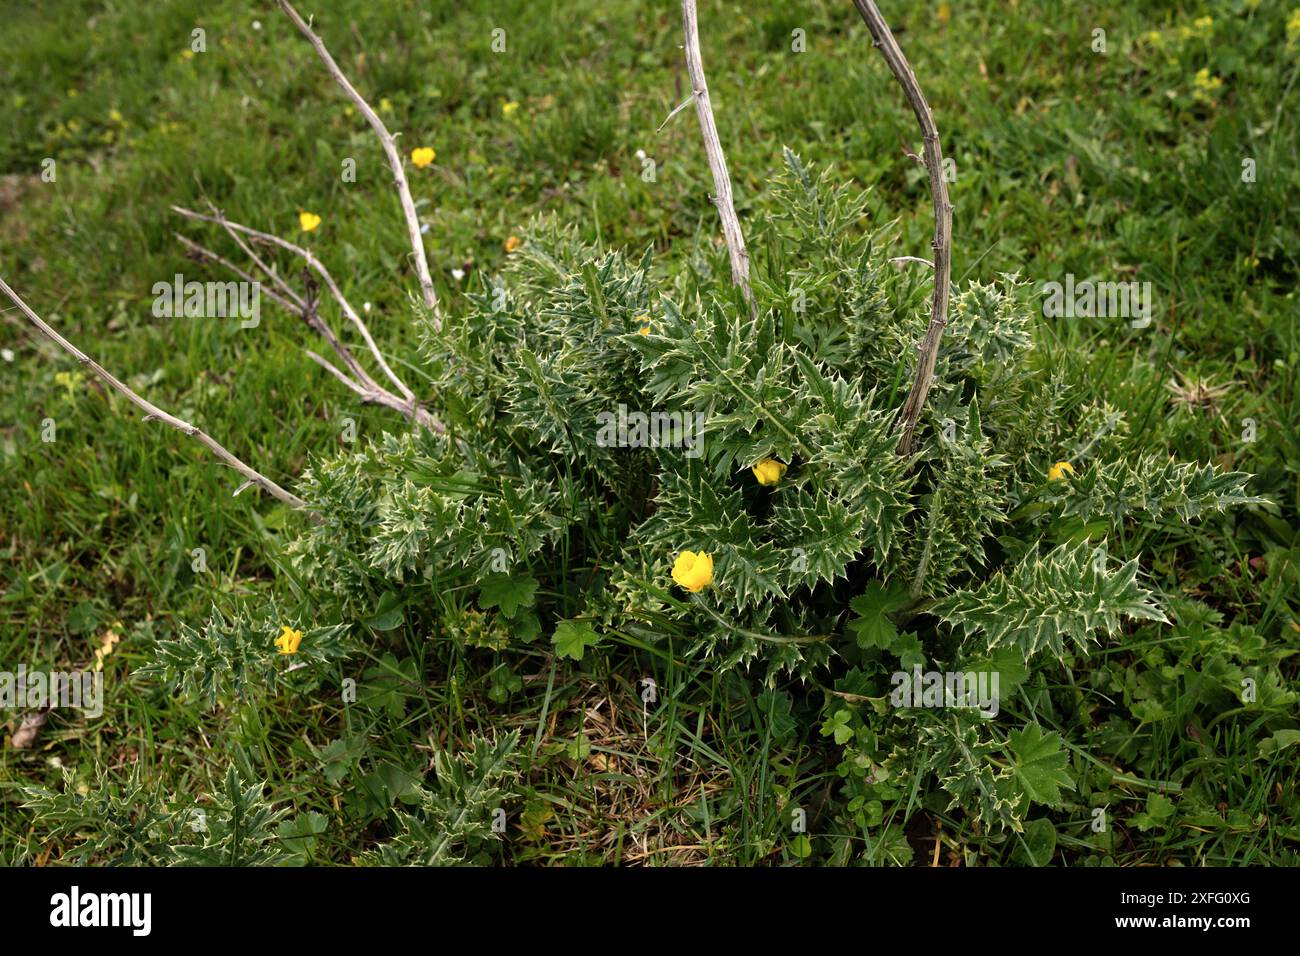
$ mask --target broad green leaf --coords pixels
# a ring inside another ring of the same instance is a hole
[[[1074,790],[1074,781],[1066,771],[1068,757],[1061,749],[1061,737],[1055,733],[1043,734],[1038,724],[1029,724],[1021,731],[1012,730],[1009,735],[1011,750],[1011,763],[1016,787],[1032,802],[1057,807],[1061,801],[1060,787]]]
[[[587,647],[596,645],[601,640],[589,623],[580,621],[566,620],[560,622],[552,639],[557,653],[562,657],[568,657],[576,661],[581,661]]]
[[[481,586],[479,601],[480,607],[485,610],[498,606],[505,617],[514,618],[519,608],[532,605],[538,585],[537,579],[527,575],[493,574],[485,578]]]

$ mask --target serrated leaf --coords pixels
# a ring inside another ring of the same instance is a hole
[[[581,661],[587,647],[596,645],[601,640],[589,623],[580,621],[566,620],[560,622],[552,639],[557,653],[562,657],[568,657],[576,661]]]
[[[875,647],[884,650],[890,650],[898,636],[898,631],[887,615],[903,606],[907,600],[906,595],[889,589],[882,582],[872,581],[866,591],[851,601],[850,607],[859,616],[847,625],[856,633],[858,646],[866,649]]]
[[[1052,731],[1044,735],[1038,724],[1029,724],[1022,731],[1012,730],[1009,735],[1014,786],[1031,802],[1055,807],[1061,804],[1060,788],[1074,789],[1074,781],[1066,771],[1068,755],[1061,751],[1061,737]]]
[[[480,589],[479,606],[485,610],[497,606],[506,617],[514,618],[520,607],[529,606],[533,604],[538,583],[536,579],[529,575],[493,574],[484,579]]]

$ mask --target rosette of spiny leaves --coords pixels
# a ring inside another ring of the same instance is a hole
[[[232,764],[211,797],[202,803],[169,803],[164,793],[145,782],[138,762],[122,780],[115,780],[97,767],[95,778],[83,786],[66,767],[60,789],[26,788],[24,806],[54,840],[78,841],[64,848],[62,861],[76,864],[250,866],[283,863],[290,856],[275,828],[288,813],[287,808],[275,808],[264,795],[265,783],[248,783]]]
[[[198,628],[183,623],[177,635],[158,639],[151,648],[149,662],[135,671],[138,678],[159,680],[167,688],[201,700],[213,708],[221,699],[236,699],[247,693],[281,688],[295,681],[312,680],[311,668],[306,668],[291,676],[285,665],[286,657],[299,664],[320,664],[349,655],[352,648],[346,640],[348,625],[334,624],[302,627],[303,636],[296,652],[290,656],[279,653],[274,642],[286,620],[274,605],[256,612],[241,608],[226,613],[215,607],[206,622]]]
[[[482,861],[471,858],[494,840],[493,817],[510,794],[503,784],[515,765],[514,752],[518,743],[518,730],[493,741],[476,736],[468,752],[457,755],[445,750],[437,751],[434,758],[434,778],[430,786],[418,787],[414,812],[397,811],[397,836],[362,857],[367,862],[384,866],[406,865],[443,866]]]
[[[890,439],[892,416],[877,396],[822,366],[797,342],[786,341],[769,312],[754,322],[713,303],[689,319],[668,301],[659,328],[637,341],[651,399],[703,415],[707,430],[698,459],[674,450],[659,451],[660,486],[653,513],[632,535],[647,560],[688,550],[707,550],[715,559],[714,587],[696,600],[705,605],[712,635],[735,638],[731,661],[755,655],[761,645],[766,658],[807,669],[827,656],[807,634],[762,634],[777,624],[771,613],[779,607],[787,620],[805,619],[801,606],[812,589],[846,577],[850,565],[865,555],[883,565],[895,547],[908,511],[910,478]],[[790,464],[787,472],[773,490],[759,488],[748,467],[767,457]],[[801,599],[788,601],[801,588]]]
[[[94,778],[82,784],[71,768],[63,767],[61,785],[54,789],[43,787],[26,787],[22,789],[24,807],[51,843],[67,841],[59,861],[79,866],[110,861],[124,866],[149,865],[170,862],[173,858],[172,847],[181,833],[183,819],[168,807],[163,796],[143,779],[141,765],[137,761],[121,779],[113,779],[98,766]]]

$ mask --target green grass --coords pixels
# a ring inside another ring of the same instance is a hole
[[[0,363],[0,664],[79,666],[110,632],[123,638],[107,661],[106,713],[91,721],[54,716],[31,751],[0,750],[0,843],[15,861],[59,859],[20,804],[19,786],[55,781],[59,765],[120,775],[137,761],[157,788],[206,794],[235,753],[277,800],[331,819],[315,858],[342,864],[384,835],[351,823],[394,800],[434,747],[460,748],[472,733],[519,728],[527,761],[514,862],[789,863],[788,806],[823,807],[836,801],[835,757],[818,737],[782,736],[747,681],[635,645],[573,665],[539,645],[509,662],[523,685],[503,702],[490,697],[497,660],[395,630],[368,678],[397,697],[392,713],[342,725],[322,701],[277,698],[209,712],[131,678],[150,639],[202,618],[212,604],[253,597],[302,602],[277,548],[293,517],[250,492],[232,500],[237,479],[182,436],[140,418],[6,310],[0,342],[14,357]],[[946,154],[956,160],[953,274],[1151,280],[1159,306],[1149,329],[1101,319],[1041,320],[1036,335],[1076,401],[1101,397],[1128,415],[1128,447],[1245,469],[1277,507],[1199,525],[1138,528],[1159,588],[1196,599],[1261,637],[1295,680],[1300,573],[1300,329],[1295,192],[1300,182],[1297,40],[1287,47],[1288,4],[1240,0],[1192,6],[978,2],[960,3],[941,24],[938,4],[882,4],[934,108]],[[298,210],[321,214],[323,226],[304,240],[327,263],[386,351],[419,382],[405,297],[416,286],[397,200],[375,139],[273,3],[10,2],[0,30],[0,273],[45,319],[156,403],[194,422],[282,484],[340,445],[343,419],[356,419],[362,439],[403,426],[392,413],[362,407],[303,354],[307,332],[265,301],[261,326],[151,316],[152,284],[172,277],[225,278],[183,256],[175,231],[239,258],[217,231],[172,216],[168,206],[217,203],[231,219],[298,240]],[[438,294],[453,308],[475,270],[490,273],[505,259],[504,241],[536,214],[551,212],[607,246],[654,247],[679,263],[719,231],[692,111],[655,130],[685,93],[677,5],[590,0],[480,4],[303,2],[343,68],[409,148],[435,146],[435,165],[410,172]],[[758,237],[762,186],[780,166],[782,144],[870,190],[872,217],[902,223],[898,255],[925,255],[932,226],[924,171],[901,153],[915,122],[850,3],[704,3],[703,55],[742,220]],[[1221,825],[1129,829],[1108,856],[1087,842],[1086,793],[1057,862],[1297,863],[1296,795],[1284,761],[1253,759],[1252,727],[1225,713],[1201,727],[1142,722],[1141,738],[1090,756],[1127,772],[1122,818],[1144,809],[1154,786],[1239,811]],[[907,830],[918,862],[928,863],[939,835],[944,863],[1012,862],[1015,846],[930,803]],[[1188,647],[1127,644],[1098,651],[1096,668],[1116,668],[1129,705],[1159,694],[1138,684],[1169,664],[1189,683],[1204,660]],[[655,666],[663,702],[644,725],[637,681]],[[1226,386],[1203,403],[1176,402],[1170,380]],[[1198,101],[1194,77],[1203,67],[1224,83]],[[184,57],[196,25],[206,29],[207,52]],[[869,862],[888,862],[897,847],[863,844]],[[638,149],[657,161],[656,181],[643,182]],[[491,52],[493,28],[507,29],[507,52]],[[793,29],[807,31],[808,52],[790,52]],[[1090,673],[1063,674],[1086,699]],[[1242,159],[1256,159],[1257,181],[1242,183]],[[1095,28],[1106,30],[1107,53],[1089,50]],[[45,157],[57,160],[55,183],[39,179]],[[346,157],[357,160],[357,182],[339,177]],[[202,547],[209,569],[193,572],[191,549]],[[57,440],[42,442],[43,420],[54,419]]]

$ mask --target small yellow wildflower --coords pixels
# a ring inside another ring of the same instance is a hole
[[[510,118],[519,108],[520,104],[516,101],[503,102],[501,109],[503,117]]]
[[[54,378],[55,384],[66,389],[68,398],[71,398],[80,386],[84,378],[81,372],[77,371],[71,372],[60,372],[56,373]]]
[[[115,123],[121,123],[123,120],[123,116],[117,108],[110,109],[108,116],[110,120]]]
[[[1195,75],[1193,84],[1195,88],[1193,94],[1195,99],[1202,102],[1213,102],[1213,93],[1223,86],[1222,77],[1212,76],[1208,68],[1202,68]]]
[[[511,234],[505,241],[503,245],[506,253],[512,253],[520,246],[521,242],[518,236]]]
[[[646,315],[638,317],[636,321],[642,322],[637,334],[644,336],[648,336],[651,330],[651,321],[650,316]]]
[[[322,221],[321,217],[315,214],[305,211],[301,211],[299,215],[300,224],[302,231],[309,232],[315,231]]]
[[[1197,18],[1193,22],[1193,27],[1199,32],[1209,32],[1213,24],[1213,18],[1209,16],[1205,16]]]
[[[671,572],[673,580],[689,592],[697,593],[713,581],[713,557],[705,552],[696,553],[688,550],[680,553],[676,559]]]
[[[387,113],[392,113],[392,106],[391,101],[387,98],[382,98],[380,102],[380,112]]]
[[[1075,470],[1069,461],[1060,461],[1055,464],[1049,469],[1048,476],[1048,481],[1055,481],[1064,480],[1067,474],[1073,475]]]
[[[1163,42],[1163,35],[1158,31],[1153,30],[1146,33],[1144,37],[1147,43],[1153,46],[1161,46]]]
[[[281,629],[281,635],[275,639],[274,644],[279,650],[280,655],[289,655],[296,654],[303,638],[303,632],[284,625]]]
[[[412,150],[411,159],[414,165],[419,168],[423,168],[428,166],[436,159],[436,151],[430,147],[421,147]]]
[[[751,470],[760,484],[766,486],[774,485],[780,481],[787,469],[787,465],[770,458],[764,458],[754,465]]]

